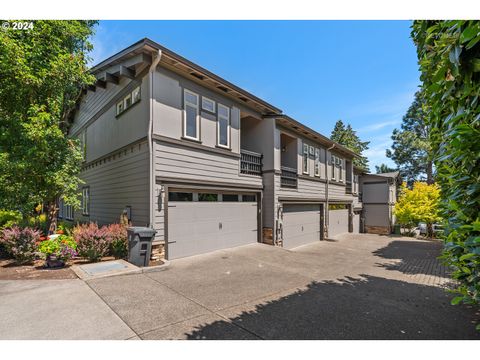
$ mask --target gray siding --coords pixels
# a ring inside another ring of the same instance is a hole
[[[95,221],[101,225],[118,222],[123,209],[127,206],[131,206],[133,224],[144,226],[149,222],[149,209],[148,152],[147,142],[143,142],[126,148],[120,152],[94,163],[81,173],[81,178],[86,183],[82,186],[90,186],[90,206],[89,217],[81,216],[81,210],[76,210],[75,220],[80,221]]]
[[[276,198],[275,193],[275,180],[276,176],[272,171],[267,173],[263,174],[263,183],[264,187],[262,211],[263,227],[274,228],[275,220],[275,210],[277,206]]]
[[[386,181],[383,183],[363,183],[363,192],[362,199],[365,204],[370,203],[385,203],[385,204],[389,202],[389,186]]]
[[[390,206],[386,204],[364,204],[365,224],[367,226],[390,226]]]
[[[286,197],[303,198],[307,200],[313,198],[325,198],[326,194],[326,186],[325,182],[313,181],[300,178],[298,180],[298,185],[297,189],[281,187],[281,178],[279,174],[275,175],[276,191],[277,196],[282,197]]]
[[[217,120],[216,115],[201,110],[201,97],[204,96],[216,102],[217,109],[219,103],[230,108],[230,145],[232,153],[240,153],[240,116],[241,112],[251,112],[229,98],[213,92],[199,85],[163,68],[158,68],[154,75],[153,86],[153,97],[154,101],[153,112],[154,125],[153,129],[154,133],[160,135],[176,139],[181,139],[183,135],[183,121],[184,117],[183,104],[183,93],[184,89],[192,91],[199,95],[200,119],[200,140],[203,145],[210,147],[216,147],[217,143]],[[258,118],[261,119],[261,115],[254,113]]]

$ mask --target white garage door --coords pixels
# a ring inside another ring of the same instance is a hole
[[[283,205],[283,247],[288,249],[321,240],[321,220],[320,205]]]
[[[181,192],[169,192],[168,213],[168,259],[174,259],[208,252],[257,242],[257,207],[256,194],[223,194],[211,192],[207,193],[190,192],[182,190]]]
[[[329,238],[331,238],[344,233],[348,233],[349,215],[348,217],[349,210],[343,207],[345,206],[333,205],[334,209],[329,209],[329,227],[328,232]],[[336,210],[335,207],[339,207]]]
[[[354,213],[353,220],[353,233],[360,233],[360,213]]]

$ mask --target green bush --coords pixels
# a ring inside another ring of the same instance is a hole
[[[11,227],[20,223],[22,219],[22,215],[18,212],[16,211],[0,210],[0,229]]]
[[[39,250],[42,254],[46,257],[53,255],[57,257],[58,260],[66,261],[77,255],[76,249],[77,245],[71,236],[64,235],[60,235],[55,237],[51,239],[46,240],[40,243]]]
[[[414,21],[412,35],[417,48],[422,80],[428,106],[431,110],[428,115],[427,124],[432,129],[430,138],[437,173],[436,177],[441,189],[442,210],[445,220],[445,250],[442,258],[454,269],[453,277],[459,281],[459,285],[456,289],[458,296],[452,300],[453,304],[461,303],[476,304],[480,302],[480,121],[480,22],[476,20],[467,21],[457,20],[453,21]]]

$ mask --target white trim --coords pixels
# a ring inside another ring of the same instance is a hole
[[[330,160],[331,166],[331,173],[330,175],[332,180],[336,180],[336,156],[332,154],[331,157],[331,162]]]
[[[222,104],[218,103],[217,122],[217,146],[225,148],[230,148],[230,139],[231,117],[231,113],[230,108]],[[220,119],[227,120],[227,144],[221,144],[220,141]],[[220,108],[226,109],[227,113],[227,117],[224,117],[226,116],[220,114]]]
[[[196,140],[200,140],[200,129],[199,104],[200,99],[199,95],[189,90],[185,89],[184,88],[183,121],[183,136],[186,138]],[[187,105],[191,107],[196,109],[196,137],[188,136],[187,133],[187,113],[186,109]],[[194,96],[197,100],[197,104],[193,104],[193,103],[187,101],[186,96],[187,93]]]
[[[201,106],[202,110],[203,110],[214,113],[216,112],[216,102],[208,97],[202,96],[201,101]],[[204,100],[213,104],[213,110],[208,109],[204,107]]]

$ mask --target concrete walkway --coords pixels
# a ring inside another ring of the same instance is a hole
[[[0,283],[0,314],[8,314],[5,321],[0,321],[0,338],[88,338],[195,339],[480,339],[480,334],[475,331],[473,322],[479,318],[474,309],[450,305],[451,294],[446,293],[444,288],[449,282],[447,270],[436,260],[441,248],[440,242],[362,234],[344,236],[335,241],[325,241],[301,247],[291,251],[260,244],[251,245],[173,261],[163,272],[127,275],[91,280],[85,284],[78,280],[62,283],[20,282]],[[54,321],[50,316],[60,309],[65,312]]]

